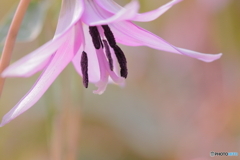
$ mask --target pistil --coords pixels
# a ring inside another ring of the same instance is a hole
[[[108,59],[110,70],[113,71],[113,61],[110,50],[108,43],[106,40],[103,40],[103,43],[105,48],[105,52]]]

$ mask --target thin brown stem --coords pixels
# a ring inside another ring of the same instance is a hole
[[[5,68],[9,65],[11,57],[15,43],[16,39],[18,33],[22,22],[25,14],[30,2],[30,0],[20,0],[20,1],[15,14],[14,16],[8,32],[3,50],[2,55],[0,62],[0,74],[2,73]],[[5,78],[2,78],[0,75],[0,97],[2,92],[3,89]]]

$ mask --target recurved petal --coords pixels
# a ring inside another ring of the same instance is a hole
[[[105,1],[101,0],[95,0],[96,3],[102,8],[107,11],[112,13],[116,13],[120,11],[123,7],[118,4],[112,0],[103,0]]]
[[[63,0],[62,3],[60,14],[59,16],[57,28],[55,34],[55,38],[60,35],[64,33],[66,31],[72,26],[81,18],[84,8],[83,0]]]
[[[136,16],[131,19],[131,20],[136,21],[145,22],[154,20],[160,16],[164,13],[174,5],[183,0],[173,0],[168,3],[160,7],[155,10],[143,13],[137,13]],[[99,0],[95,0],[98,5],[105,10],[109,12],[114,14],[115,13],[119,12],[123,7],[122,7],[116,3],[112,0],[103,0],[105,1]]]
[[[95,2],[86,0],[85,3],[85,10],[83,14],[82,19],[84,23],[89,25],[92,26],[107,24],[118,21],[129,20],[136,16],[137,13],[139,8],[139,4],[138,1],[134,0],[133,0],[128,4],[117,12],[112,14],[108,12],[102,8]]]
[[[66,66],[71,60],[74,54],[73,55],[72,47],[69,42],[64,45],[63,45],[52,59],[50,63],[29,92],[6,114],[3,118],[1,123],[0,126],[2,126],[9,122],[27,110],[35,104],[41,97],[53,82],[60,73]]]
[[[207,54],[193,51],[176,47],[167,42],[161,38],[146,30],[130,22],[126,21],[120,21],[122,22],[117,22],[110,25],[114,33],[117,42],[121,43],[125,45],[134,46],[142,45],[150,47],[156,49],[174,53],[184,55],[198,59],[206,62],[210,62],[220,58],[222,54]],[[124,34],[124,38],[124,40],[121,34],[120,36],[120,33]]]
[[[28,77],[34,74],[44,68],[48,62],[50,58],[56,51],[67,39],[70,35],[70,31],[69,31],[55,39],[48,42],[31,53],[22,58],[14,63],[4,70],[4,71],[1,76],[4,77]]]
[[[178,3],[183,0],[173,0],[168,3],[162,6],[155,10],[144,13],[138,14],[131,20],[135,21],[144,22],[151,21],[156,19],[164,13],[174,5],[177,3]]]

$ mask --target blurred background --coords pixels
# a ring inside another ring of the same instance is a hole
[[[207,63],[187,57],[143,47],[135,47],[121,46],[125,53],[128,60],[129,75],[123,88],[112,84],[108,86],[104,94],[96,95],[91,92],[96,89],[92,83],[87,90],[83,87],[81,78],[75,71],[71,64],[66,68],[44,95],[32,108],[5,126],[0,129],[0,160],[7,160],[133,160],[210,160],[210,151],[221,152],[240,152],[240,61],[240,0],[183,0],[155,21],[137,24],[147,29],[171,43],[179,47],[190,49],[206,53],[223,53],[222,58],[212,63]],[[34,50],[52,38],[55,31],[61,0],[33,0],[29,9],[29,17],[22,29],[12,57],[12,63]],[[0,104],[0,118],[9,111],[27,92],[37,79],[40,73],[28,78],[11,78],[7,79]],[[11,16],[19,0],[0,0],[0,50],[4,41],[3,37],[7,30],[7,24],[11,22]],[[139,0],[141,5],[141,12],[150,11],[170,1],[167,0]],[[239,157],[214,157],[221,160],[229,159],[234,160],[240,158]],[[123,5],[129,2],[128,0],[118,0],[119,4]]]

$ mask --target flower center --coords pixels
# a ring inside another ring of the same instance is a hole
[[[102,28],[104,32],[104,35],[99,33],[99,29],[102,29],[97,27],[100,27],[98,26],[89,26],[89,32],[91,36],[92,40],[92,42],[96,50],[99,50],[101,47],[106,49],[105,50],[106,57],[108,60],[110,70],[113,71],[113,60],[111,56],[111,52],[110,47],[112,48],[115,54],[119,64],[120,68],[120,73],[121,77],[127,78],[128,72],[127,65],[127,61],[125,56],[123,52],[119,46],[117,44],[114,35],[108,25],[101,25]],[[81,64],[83,79],[83,83],[86,88],[88,87],[88,60],[86,52],[83,51],[81,60]],[[105,40],[103,37],[104,37],[108,40]],[[102,39],[101,36],[101,35],[102,35]]]

